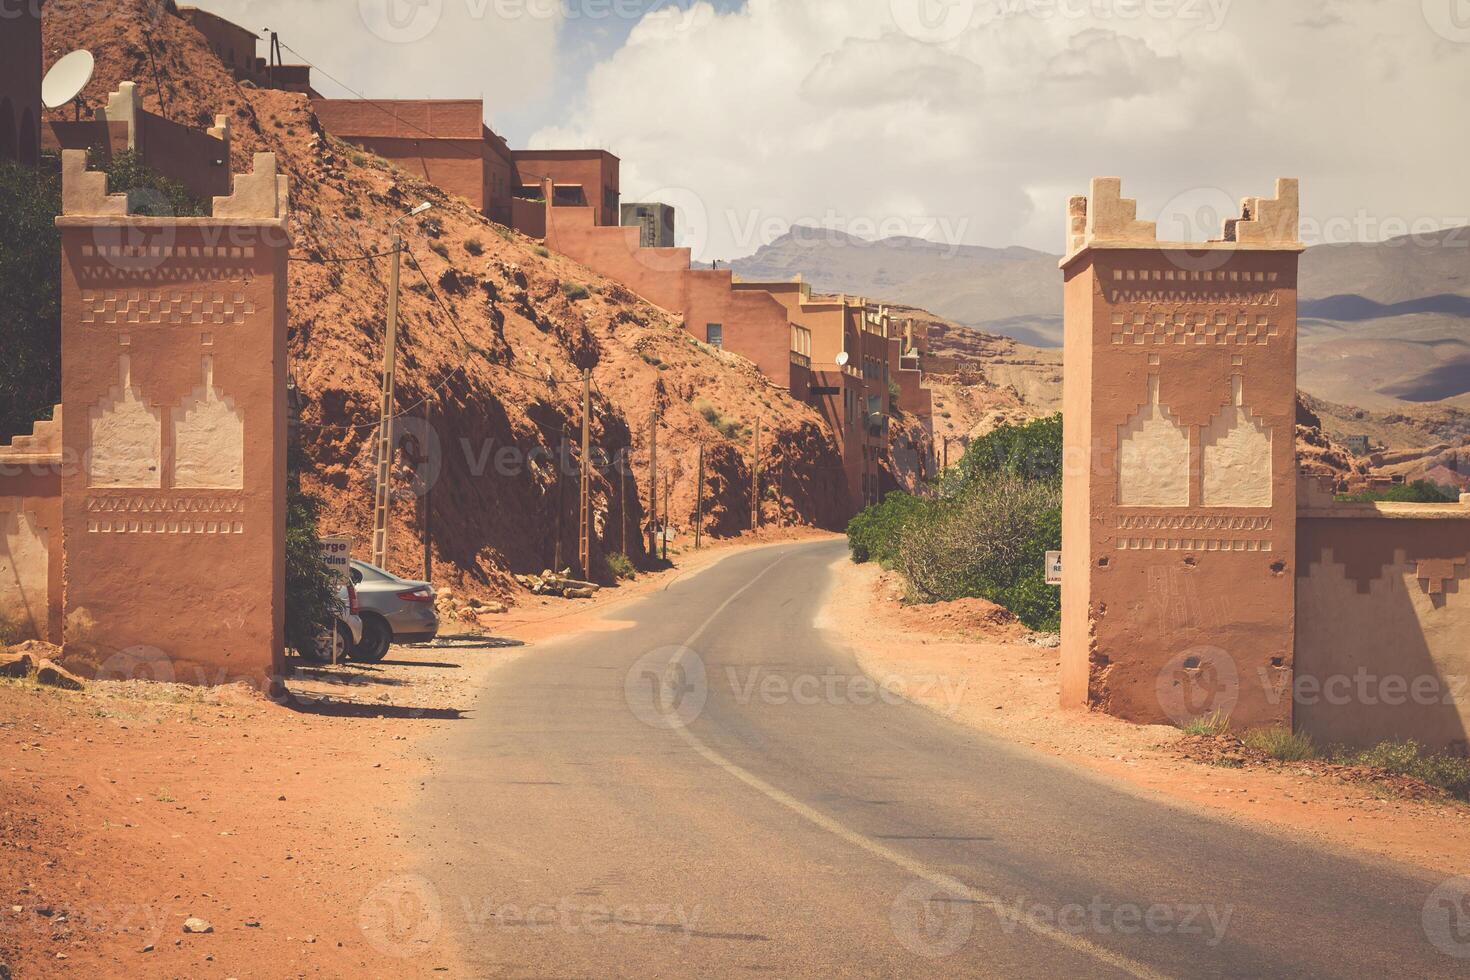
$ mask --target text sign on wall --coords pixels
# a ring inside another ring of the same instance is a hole
[[[320,546],[324,562],[328,565],[339,580],[344,583],[350,581],[351,568],[350,564],[353,539],[345,536],[321,537]]]
[[[1047,551],[1046,556],[1046,584],[1058,586],[1062,584],[1062,551]]]

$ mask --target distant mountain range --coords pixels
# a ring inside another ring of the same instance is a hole
[[[1313,246],[1304,254],[1301,267],[1299,376],[1302,389],[1330,401],[1383,411],[1408,410],[1419,404],[1444,401],[1470,409],[1470,227],[1376,243]],[[731,266],[745,279],[789,279],[798,274],[822,292],[841,292],[920,307],[961,324],[1040,347],[1060,347],[1062,336],[1060,255],[1021,248],[954,247],[912,238],[893,238],[874,243],[828,229],[798,228]]]

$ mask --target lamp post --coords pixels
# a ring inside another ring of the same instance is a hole
[[[376,459],[376,479],[372,563],[381,568],[386,568],[389,503],[391,495],[391,466],[393,454],[393,432],[397,330],[402,254],[406,245],[396,229],[402,221],[419,215],[431,209],[432,203],[424,202],[392,222],[389,227],[392,238],[389,299],[386,328],[378,445]]]

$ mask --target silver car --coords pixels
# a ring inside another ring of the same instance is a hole
[[[358,613],[358,602],[355,586],[349,583],[338,588],[338,606],[334,631],[324,631],[310,648],[297,651],[308,662],[321,664],[332,663],[334,644],[344,660],[363,641],[363,622]]]
[[[365,662],[382,661],[393,643],[430,642],[437,637],[440,623],[435,606],[435,592],[429,583],[406,580],[365,562],[353,560],[351,576],[357,592],[360,613],[363,623],[363,637],[352,650],[352,659]]]

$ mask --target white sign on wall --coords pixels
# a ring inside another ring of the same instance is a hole
[[[1046,581],[1048,585],[1062,585],[1062,551],[1047,551],[1046,556]]]

